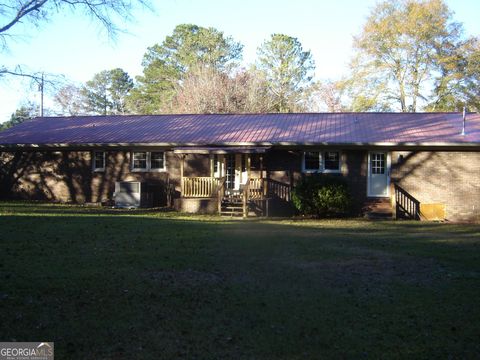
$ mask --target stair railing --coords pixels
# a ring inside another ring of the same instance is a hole
[[[270,179],[266,179],[266,190],[265,192],[267,197],[274,198],[278,198],[287,202],[291,200],[291,194],[292,186],[281,182]]]
[[[249,181],[249,198],[253,200],[258,199],[256,200],[263,199],[264,195],[264,179],[258,178],[250,178]]]
[[[404,189],[397,184],[394,184],[395,194],[396,213],[395,216],[396,219],[402,218],[406,218],[416,220],[420,220],[420,202],[410,194]]]
[[[218,214],[221,214],[222,206],[222,201],[224,197],[225,193],[225,190],[226,178],[224,177],[220,178],[219,179],[219,184],[217,188],[217,198]]]
[[[249,204],[250,184],[250,181],[246,181],[246,182],[243,188],[243,192],[242,196],[243,200],[243,217],[245,218],[248,216]]]

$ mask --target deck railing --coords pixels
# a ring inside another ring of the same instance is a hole
[[[201,198],[216,197],[218,193],[218,188],[222,182],[224,178],[202,177],[183,177],[181,184],[181,192],[183,197],[197,197]]]
[[[264,186],[265,179],[259,178],[250,178],[248,183],[249,193],[249,199],[256,200],[263,199],[264,195]]]
[[[396,219],[404,218],[416,220],[420,220],[420,202],[416,199],[404,189],[398,185],[394,184],[395,193],[396,215]]]
[[[265,192],[267,197],[274,198],[278,198],[285,201],[290,201],[291,199],[291,193],[292,187],[291,185],[280,182],[271,179],[267,179],[266,187]]]

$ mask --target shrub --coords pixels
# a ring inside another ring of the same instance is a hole
[[[351,203],[351,199],[348,186],[342,178],[320,174],[318,175],[308,176],[304,177],[300,183],[296,185],[292,192],[292,199],[295,206],[300,213],[307,215],[314,215],[320,217],[324,217],[344,215],[350,212]]]

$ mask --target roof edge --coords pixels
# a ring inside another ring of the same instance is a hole
[[[288,146],[331,146],[366,147],[370,146],[375,147],[480,147],[480,142],[355,142],[351,143],[341,142],[343,143],[335,142],[236,142],[206,143],[175,143],[170,143],[60,143],[38,144],[0,144],[0,149],[40,149],[87,148],[106,147],[115,148],[138,147],[184,147],[227,146],[225,147],[234,146]]]

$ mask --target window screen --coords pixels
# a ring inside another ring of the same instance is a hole
[[[105,167],[105,152],[94,152],[94,169],[104,169]]]
[[[310,171],[319,171],[320,169],[320,153],[318,152],[305,152],[304,157],[304,166],[305,170]]]
[[[164,167],[164,152],[152,152],[151,155],[151,169],[163,169]]]
[[[147,153],[145,152],[134,152],[133,155],[133,168],[136,169],[146,169],[147,167]]]
[[[325,170],[340,170],[340,161],[339,152],[337,151],[326,151],[324,154],[324,166]]]

